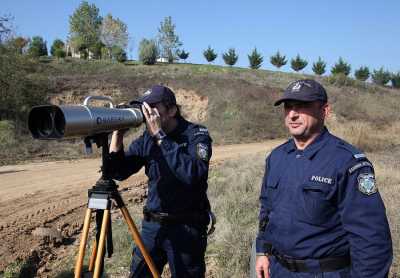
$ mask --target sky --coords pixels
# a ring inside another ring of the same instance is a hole
[[[248,55],[255,47],[264,56],[263,69],[275,69],[269,62],[269,57],[279,51],[287,57],[289,61],[298,54],[310,62],[304,72],[311,73],[312,64],[320,57],[327,62],[327,71],[341,58],[352,65],[352,73],[361,66],[368,66],[370,70],[382,67],[393,72],[400,71],[400,0],[337,0],[333,1],[313,0],[248,1],[230,0],[204,0],[200,1],[158,0],[135,1],[121,0],[97,0],[88,2],[94,4],[99,8],[101,17],[110,13],[127,24],[131,40],[127,50],[129,59],[137,59],[138,46],[142,38],[155,38],[161,21],[167,16],[171,16],[185,51],[190,53],[187,63],[207,63],[202,53],[210,45],[218,54],[215,64],[223,65],[222,53],[234,47],[240,58],[235,66],[248,67]],[[69,17],[79,6],[81,0],[43,0],[39,1],[27,0],[1,0],[0,15],[8,14],[14,16],[15,34],[30,37],[40,35],[46,40],[49,48],[56,38],[66,40],[69,32]],[[289,63],[280,70],[288,72],[292,71]]]

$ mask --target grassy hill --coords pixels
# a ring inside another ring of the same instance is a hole
[[[315,78],[317,77],[299,74],[209,65],[179,64],[162,64],[151,66],[145,66],[132,62],[124,64],[102,61],[68,60],[46,60],[41,62],[39,70],[30,75],[31,79],[45,80],[47,85],[47,102],[59,104],[80,104],[87,95],[102,95],[111,96],[116,103],[135,99],[149,87],[154,84],[163,84],[171,87],[176,93],[184,114],[194,121],[200,122],[208,127],[216,144],[248,142],[285,137],[286,133],[282,124],[281,107],[273,107],[273,103],[291,81],[302,78]],[[398,109],[400,102],[400,91],[340,77],[323,77],[318,79],[327,89],[333,108],[333,116],[328,125],[332,129],[366,151],[377,151],[400,146],[394,135],[400,130]],[[14,139],[12,135],[13,123],[2,121],[0,125],[0,147],[10,151],[1,153],[0,161],[3,165],[29,159],[62,159],[82,156],[81,140],[73,140],[54,142],[33,141],[28,134],[23,134]],[[138,132],[132,131],[129,140]]]

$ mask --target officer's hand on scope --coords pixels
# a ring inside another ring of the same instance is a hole
[[[152,137],[153,136],[156,135],[161,129],[161,120],[160,115],[157,109],[158,108],[152,108],[145,102],[143,102],[142,109],[144,115],[146,120],[146,124],[148,131]]]
[[[114,131],[114,134],[119,137],[123,137],[123,135],[130,129],[128,128],[124,129]],[[121,109],[126,108],[130,108],[130,106],[124,102],[118,104],[117,103],[116,108]]]
[[[257,256],[256,261],[256,272],[257,278],[268,278],[270,277],[269,272],[269,260],[267,256]]]

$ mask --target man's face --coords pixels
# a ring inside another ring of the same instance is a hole
[[[318,101],[311,102],[289,101],[285,101],[284,106],[285,124],[288,129],[290,134],[295,138],[305,140],[312,137],[315,134],[321,131],[321,130],[324,125],[324,121],[329,111],[329,105]]]
[[[150,107],[152,108],[156,108],[158,111],[160,115],[161,127],[162,129],[166,129],[167,127],[171,125],[171,121],[173,121],[175,117],[176,112],[176,108],[177,107],[173,106],[168,109],[163,103],[159,102],[160,103],[151,104]]]

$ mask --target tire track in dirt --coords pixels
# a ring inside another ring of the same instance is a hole
[[[87,190],[93,186],[100,175],[98,172],[100,164],[100,159],[84,159],[82,160],[35,163],[0,167],[0,240],[1,244],[0,251],[0,271],[4,271],[7,265],[17,260],[32,260],[36,262],[36,270],[46,271],[45,265],[47,261],[57,259],[57,249],[64,248],[73,243],[82,228],[83,219],[87,202]],[[247,155],[259,152],[266,152],[281,142],[280,140],[267,141],[269,142],[221,146],[215,147],[213,152],[212,167],[226,160],[243,155]],[[142,171],[119,184],[119,189],[124,200],[128,203],[135,202],[140,204],[146,196],[146,186],[147,178]],[[45,273],[36,273],[40,276],[46,276]],[[44,234],[40,231],[51,231]]]

